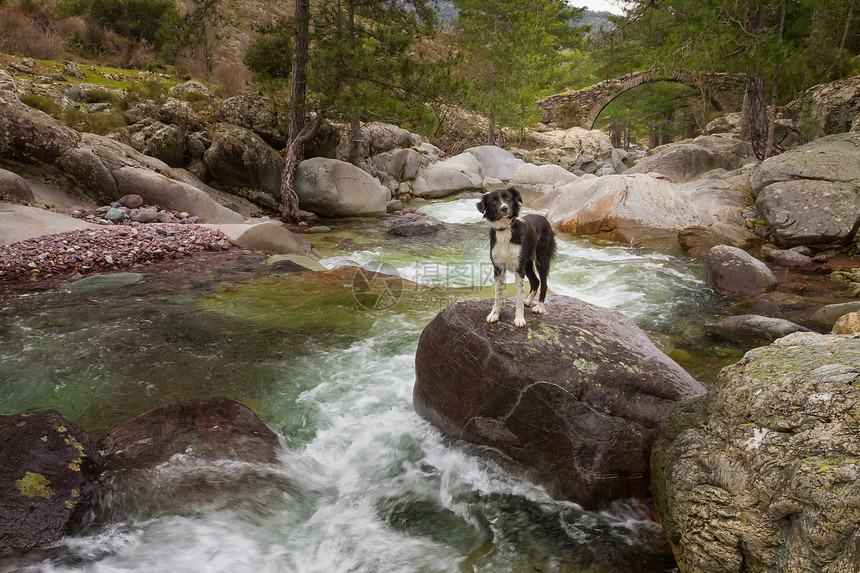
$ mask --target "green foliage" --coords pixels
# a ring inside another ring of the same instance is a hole
[[[247,46],[243,60],[246,66],[254,73],[257,80],[263,82],[270,82],[289,78],[291,72],[293,48],[293,40],[291,32],[291,24],[285,21],[278,25],[266,28]]]
[[[135,102],[143,100],[151,100],[160,103],[166,100],[167,88],[164,83],[154,79],[148,79],[141,82],[132,82],[126,89],[126,102]]]
[[[124,112],[120,109],[116,107],[112,108],[108,111],[89,113],[84,112],[78,109],[69,107],[63,110],[59,118],[64,124],[81,132],[93,133],[101,135],[105,135],[118,128],[128,125]]]
[[[465,72],[472,84],[470,106],[504,126],[519,128],[534,123],[541,113],[534,106],[535,101],[564,87],[573,57],[585,28],[573,28],[570,23],[579,19],[583,9],[571,9],[564,2],[556,0],[454,0],[459,12],[459,18],[455,29],[458,45],[465,55]]]
[[[109,103],[113,105],[117,105],[121,99],[114,92],[104,89],[89,89],[84,92],[87,97],[87,100],[91,103]]]
[[[156,47],[160,47],[175,40],[174,32],[179,19],[173,0],[61,0],[57,6],[57,12],[60,17],[76,15],[86,15],[96,23],[125,37],[140,40],[145,40]]]
[[[42,111],[54,117],[58,117],[61,111],[60,105],[52,98],[33,93],[28,93],[19,95],[19,100],[29,106]]]
[[[312,14],[314,36],[308,69],[308,86],[316,107],[325,109],[330,116],[352,122],[363,121],[385,121],[398,124],[414,131],[427,133],[435,128],[436,118],[428,104],[457,88],[458,83],[451,75],[449,53],[438,54],[426,49],[425,42],[435,34],[435,16],[428,0],[341,0],[336,7],[318,6],[321,10]]]

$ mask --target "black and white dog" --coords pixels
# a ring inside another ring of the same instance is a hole
[[[477,208],[490,223],[490,257],[494,267],[495,289],[494,305],[487,319],[488,324],[499,321],[502,294],[506,272],[514,272],[517,292],[515,317],[514,324],[518,327],[525,327],[524,306],[531,306],[540,285],[539,301],[532,308],[532,313],[543,314],[547,288],[547,281],[550,265],[557,249],[553,230],[544,216],[532,214],[519,218],[519,206],[522,202],[521,194],[513,188],[486,193],[477,204]],[[524,277],[529,279],[530,291],[524,300]]]

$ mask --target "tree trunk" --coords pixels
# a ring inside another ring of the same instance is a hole
[[[848,37],[851,24],[854,18],[854,6],[855,2],[851,1],[849,5],[842,37],[837,53],[836,64],[836,73],[841,75],[842,61],[846,43]]]
[[[776,105],[777,104],[778,84],[780,67],[778,58],[774,65],[774,69],[772,81],[771,105],[768,113],[766,145],[763,158],[761,159],[766,159],[773,154],[775,131]],[[778,40],[778,48],[782,47],[786,11],[784,3],[781,7],[781,16]]]
[[[293,223],[298,222],[299,202],[294,186],[295,169],[303,156],[304,143],[314,135],[319,126],[321,115],[317,115],[316,126],[310,134],[305,134],[306,71],[309,47],[309,0],[296,0],[294,27],[295,44],[292,61],[291,84],[291,105],[288,141],[284,153],[285,165],[280,188],[282,221]]]
[[[760,160],[764,157],[767,130],[766,121],[766,108],[764,90],[764,82],[760,72],[748,74],[740,123],[740,139],[751,143],[755,154]],[[754,12],[748,12],[745,17],[744,25],[745,31],[751,34],[758,34],[763,26],[763,19],[760,13]]]

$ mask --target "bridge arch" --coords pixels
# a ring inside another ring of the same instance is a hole
[[[746,79],[740,76],[724,74],[704,74],[683,70],[677,70],[670,73],[665,73],[655,65],[650,70],[630,73],[622,77],[603,81],[588,88],[550,96],[537,104],[547,112],[541,122],[551,127],[566,129],[573,127],[581,127],[590,131],[601,112],[609,103],[623,93],[646,83],[669,81],[685,84],[705,94],[717,111],[739,111],[742,105]]]

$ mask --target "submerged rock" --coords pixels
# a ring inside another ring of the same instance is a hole
[[[53,410],[0,416],[0,555],[16,549],[27,549],[56,542],[69,530],[84,524],[90,517],[91,504],[98,493],[99,453],[86,432]]]
[[[103,454],[105,472],[125,472],[154,467],[171,459],[174,455],[181,454],[204,460],[236,460],[259,463],[274,463],[280,446],[277,436],[246,406],[224,398],[209,398],[174,403],[148,411],[112,430],[98,442]]]
[[[665,424],[652,456],[652,488],[666,533],[682,573],[708,571],[782,572],[787,571],[853,571],[860,560],[860,546],[855,542],[860,519],[860,425],[856,406],[860,399],[860,338],[797,332],[766,346],[749,351],[741,361],[722,370],[717,386],[707,396],[676,405]]]
[[[765,345],[794,332],[809,332],[809,329],[785,319],[750,314],[726,317],[709,326],[708,330],[714,335],[747,347],[752,347]]]
[[[501,322],[489,325],[485,321],[492,301],[462,302],[448,307],[424,329],[417,348],[414,399],[416,411],[447,435],[497,449],[527,467],[530,473],[556,496],[593,508],[605,506],[615,499],[647,495],[650,448],[658,428],[676,401],[704,393],[706,389],[652,344],[642,331],[623,314],[567,297],[549,295],[547,302],[548,315],[527,317],[528,328],[515,329],[511,314],[512,299],[507,299]]]

